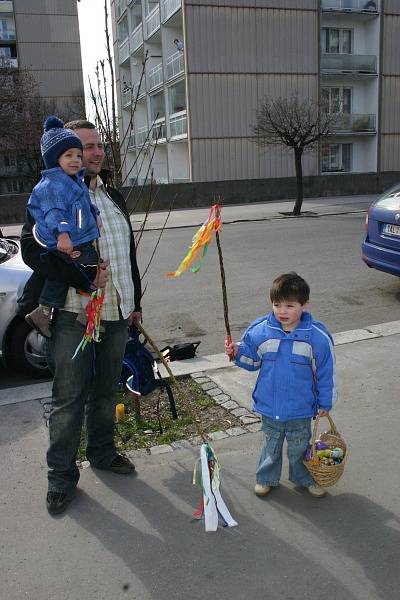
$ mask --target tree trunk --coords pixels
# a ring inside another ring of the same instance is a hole
[[[295,156],[295,162],[296,180],[296,184],[297,192],[296,201],[293,210],[293,215],[297,216],[301,214],[301,209],[303,201],[303,185],[302,162],[302,149],[294,148]]]

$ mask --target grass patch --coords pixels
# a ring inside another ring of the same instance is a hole
[[[228,429],[240,425],[240,420],[222,407],[216,404],[215,400],[210,396],[190,377],[184,377],[179,379],[178,389],[173,388],[178,415],[177,419],[173,420],[170,411],[168,396],[165,391],[156,390],[144,397],[140,398],[140,419],[138,415],[137,405],[130,394],[121,391],[118,395],[118,402],[125,404],[125,417],[116,425],[115,440],[117,450],[121,452],[164,444],[169,444],[175,441],[189,439],[198,435],[194,418],[205,433]],[[85,461],[85,437],[83,432],[78,458]],[[157,403],[160,407],[157,412]]]

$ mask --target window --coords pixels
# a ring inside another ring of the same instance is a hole
[[[159,5],[158,1],[150,0],[146,0],[145,5],[145,12],[146,16],[150,13]]]
[[[351,114],[352,96],[352,88],[336,87],[324,87],[321,91],[321,95],[323,110],[328,113],[336,113],[338,112],[346,114]]]
[[[118,38],[119,44],[122,44],[128,37],[128,22],[126,16],[122,21],[118,23]]]
[[[135,2],[131,8],[130,7],[131,21],[131,27],[132,31],[139,25],[141,24],[142,20],[142,9],[141,2]]]
[[[351,172],[351,166],[352,144],[344,143],[343,144],[337,143],[331,144],[323,144],[322,149],[322,173],[331,172]]]
[[[172,114],[186,110],[186,98],[185,83],[183,79],[176,84],[170,87],[168,91],[169,95],[169,113]]]
[[[321,35],[321,48],[323,53],[333,53],[348,54],[352,53],[352,30],[350,29],[323,28]]]
[[[165,93],[161,92],[150,97],[151,117],[153,122],[156,118],[158,119],[165,118],[165,109],[164,94]]]

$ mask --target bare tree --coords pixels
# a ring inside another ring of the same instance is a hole
[[[296,201],[293,210],[293,215],[300,215],[303,201],[303,183],[302,160],[303,154],[316,148],[320,140],[329,134],[334,123],[338,119],[338,114],[328,113],[321,105],[310,100],[300,100],[296,93],[290,98],[264,99],[257,112],[256,124],[252,129],[256,137],[255,142],[261,147],[272,145],[282,145],[294,150],[297,191]]]

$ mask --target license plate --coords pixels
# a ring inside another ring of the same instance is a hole
[[[385,224],[384,229],[384,233],[400,237],[400,227],[399,225]]]

